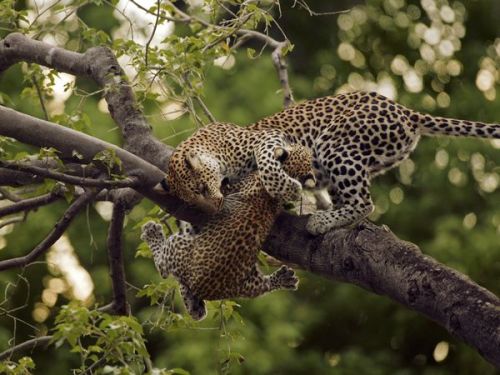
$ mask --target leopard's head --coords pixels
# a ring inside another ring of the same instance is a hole
[[[289,176],[298,180],[305,188],[314,188],[316,184],[316,180],[314,174],[312,164],[312,153],[310,149],[299,144],[291,144],[285,148],[281,147],[277,147],[274,151],[274,155],[276,159],[281,161],[284,170]]]
[[[214,213],[219,211],[222,207],[224,198],[221,192],[221,184],[224,178],[219,161],[212,156],[201,151],[178,150],[174,152],[170,158],[165,187],[168,191],[190,204],[194,205],[209,213]]]

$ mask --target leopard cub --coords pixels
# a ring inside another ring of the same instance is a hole
[[[150,221],[143,226],[141,238],[147,242],[152,251],[155,264],[163,278],[171,274],[180,282],[180,289],[187,310],[194,319],[201,320],[207,315],[204,300],[215,300],[242,297],[255,297],[274,290],[283,289],[296,290],[299,281],[291,267],[283,266],[270,275],[264,275],[257,266],[257,256],[275,220],[282,209],[284,199],[271,197],[265,188],[256,170],[232,186],[226,187],[228,193],[221,211],[217,214],[197,232],[186,230],[166,238],[161,225]],[[277,146],[274,150],[274,157],[282,163],[284,171],[308,187],[314,187],[315,180],[312,170],[312,155],[309,148],[296,144],[283,147]]]

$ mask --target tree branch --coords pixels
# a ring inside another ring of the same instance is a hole
[[[272,53],[272,60],[278,74],[284,97],[284,108],[288,108],[294,101],[291,89],[289,84],[287,66],[286,61],[284,57],[284,50],[288,47],[289,43],[287,41],[279,43]]]
[[[73,158],[73,152],[77,150],[81,158],[78,162],[85,163],[90,163],[96,154],[103,151],[112,150],[118,158],[122,161],[123,167],[130,177],[138,177],[143,185],[153,186],[164,178],[164,174],[161,170],[137,156],[127,151],[112,144],[98,139],[77,131],[43,120],[0,106],[0,135],[11,137],[23,143],[41,147],[53,147],[60,151],[61,155],[68,159]],[[163,144],[163,151],[160,155],[165,155],[166,151]]]
[[[139,185],[139,180],[136,178],[128,178],[121,180],[113,180],[97,179],[74,176],[59,172],[22,163],[3,161],[0,160],[0,167],[23,172],[27,172],[37,176],[41,176],[68,183],[74,185],[105,188],[117,188],[134,187]]]
[[[228,37],[234,34],[240,36],[243,40],[254,39],[263,42],[266,46],[270,46],[273,50],[272,55],[272,62],[276,69],[282,89],[284,97],[284,107],[286,108],[293,104],[293,98],[291,89],[289,84],[288,77],[287,65],[282,51],[290,45],[289,40],[279,41],[264,33],[254,30],[250,30],[239,27],[218,25],[212,24],[197,16],[187,14],[177,7],[171,1],[167,1],[168,4],[180,18],[170,17],[163,15],[159,15],[159,17],[172,22],[181,23],[197,23],[207,28],[215,30],[227,31],[228,33],[219,39],[218,42],[222,42]],[[131,0],[133,4],[145,12],[157,16],[154,13],[142,6],[137,1]],[[236,42],[235,45],[240,46],[241,43]],[[246,19],[239,23],[245,24]]]
[[[0,186],[19,186],[39,183],[43,182],[44,178],[40,176],[35,176],[30,173],[26,173],[15,171],[0,167]],[[90,178],[95,178],[102,174],[103,171],[94,166],[69,162],[64,164],[65,173],[74,176],[78,176]],[[29,156],[27,161],[23,161],[24,164],[40,168],[49,169],[56,169],[60,167],[59,162],[52,158],[45,158],[39,159],[33,156]]]
[[[13,268],[22,267],[28,265],[37,259],[41,255],[47,251],[61,236],[74,218],[85,205],[92,201],[98,192],[96,191],[89,190],[73,201],[73,202],[64,214],[55,225],[53,230],[48,234],[46,238],[39,243],[31,252],[24,256],[0,261],[0,271]]]
[[[110,49],[106,47],[95,47],[88,50],[83,54],[70,51],[31,39],[20,33],[11,33],[0,44],[0,73],[12,65],[20,61],[31,62],[77,76],[91,78],[100,86],[105,89],[105,97],[111,116],[119,127],[124,139],[124,148],[155,165],[160,166],[166,165],[167,160],[161,157],[160,151],[165,146],[153,137],[151,128],[137,105],[133,92],[116,58]]]
[[[47,346],[51,341],[53,336],[41,336],[26,341],[22,343],[8,349],[1,353],[0,354],[0,360],[4,360],[10,357],[17,352],[22,351],[34,349],[40,346]]]
[[[126,209],[122,203],[120,202],[114,204],[111,221],[109,226],[107,243],[108,251],[108,256],[110,268],[110,274],[112,282],[113,300],[111,304],[111,309],[115,314],[124,315],[129,314],[129,308],[127,304],[126,291],[125,275],[123,255],[122,235]]]
[[[296,217],[284,214],[279,217],[263,248],[267,253],[280,260],[297,264],[309,271],[333,280],[352,283],[375,293],[385,295],[401,304],[426,316],[441,325],[451,333],[478,350],[481,355],[496,366],[500,368],[500,299],[492,293],[475,283],[466,276],[421,253],[420,249],[414,244],[400,240],[386,228],[379,227],[369,222],[362,223],[351,229],[338,229],[323,236],[313,237],[305,228],[308,216]]]
[[[9,205],[7,206],[0,207],[0,217],[23,211],[29,211],[34,210],[40,207],[51,203],[59,199],[64,195],[60,188],[46,194],[32,198],[25,199]]]

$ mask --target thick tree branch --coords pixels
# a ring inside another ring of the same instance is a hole
[[[71,158],[75,150],[83,158],[78,161],[90,163],[96,154],[105,150],[113,150],[115,154],[122,162],[126,175],[139,178],[142,186],[135,189],[156,203],[166,208],[174,215],[180,210],[191,216],[196,217],[200,220],[207,219],[207,215],[200,214],[175,197],[155,192],[150,188],[164,178],[164,172],[145,160],[121,148],[80,132],[49,122],[0,106],[0,135],[11,137],[24,143],[42,147],[52,147],[58,150],[63,157]],[[0,168],[0,184],[28,183],[31,177],[27,174],[14,171],[10,171]],[[158,150],[157,160],[167,160],[174,149],[162,143],[162,148]],[[168,164],[164,164],[162,168],[166,168]]]
[[[437,322],[451,333],[477,349],[485,358],[496,366],[500,368],[500,299],[462,274],[421,253],[416,245],[401,240],[388,230],[367,222],[360,224],[352,229],[342,229],[330,232],[324,236],[313,237],[305,229],[307,217],[296,217],[284,214],[280,216],[264,246],[264,250],[277,259],[297,264],[312,272],[334,280],[352,283],[375,293],[385,295],[407,307],[420,313]]]
[[[138,177],[144,185],[148,185],[152,186],[159,182],[164,176],[163,172],[143,159],[123,149],[111,144],[77,131],[58,125],[0,106],[0,135],[10,137],[24,143],[40,147],[55,147],[65,158],[72,159],[74,151],[78,151],[80,159],[79,162],[88,163],[92,162],[95,155],[103,151],[110,150],[122,161],[123,167],[130,177]]]
[[[0,73],[12,65],[20,61],[31,62],[81,77],[87,77],[92,79],[100,86],[105,89],[105,98],[111,115],[121,131],[124,139],[124,147],[129,151],[158,166],[166,165],[167,160],[162,159],[160,151],[164,145],[152,136],[151,128],[137,105],[133,92],[121,68],[111,50],[106,47],[95,47],[88,50],[83,54],[70,51],[31,39],[19,33],[11,33],[0,44]]]
[[[284,108],[288,108],[294,101],[289,83],[288,77],[288,73],[286,61],[284,57],[284,50],[288,47],[289,43],[287,41],[279,43],[272,53],[272,57],[273,63],[278,73],[278,74],[284,97]]]
[[[124,206],[120,201],[114,205],[112,215],[111,221],[109,226],[107,244],[111,278],[112,282],[113,300],[111,306],[112,310],[115,314],[124,315],[129,314],[129,309],[127,303],[126,293],[125,274],[123,255],[122,235],[125,216],[126,211]]]
[[[76,215],[78,214],[83,207],[93,200],[97,193],[98,192],[89,190],[76,199],[70,206],[59,221],[55,225],[53,229],[31,252],[24,256],[0,261],[0,271],[19,267],[23,267],[31,263],[44,253],[60,238]]]

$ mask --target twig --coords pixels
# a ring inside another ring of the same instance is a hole
[[[31,173],[37,176],[41,176],[49,178],[74,185],[93,187],[108,188],[106,189],[115,188],[136,187],[141,182],[136,178],[126,178],[122,180],[111,180],[97,179],[74,176],[50,170],[50,169],[43,168],[17,162],[0,161],[0,167],[18,171]]]
[[[47,346],[54,336],[42,336],[31,339],[26,341],[6,350],[0,354],[0,360],[3,360],[12,356],[15,352],[28,350],[33,349],[39,346]]]
[[[123,260],[123,254],[122,235],[125,216],[125,206],[120,202],[116,202],[113,208],[112,216],[108,231],[107,248],[108,246],[108,256],[112,283],[113,299],[111,306],[112,311],[116,314],[125,315],[129,313],[129,308],[127,304],[124,263]]]
[[[23,211],[29,211],[34,210],[40,207],[51,203],[59,199],[64,195],[61,189],[57,189],[49,193],[39,196],[22,200],[8,206],[0,207],[0,217]]]
[[[148,65],[148,60],[149,48],[150,44],[152,41],[156,32],[158,24],[160,17],[160,4],[161,6],[160,0],[157,0],[157,13],[153,29],[149,39],[146,44],[145,47],[145,65],[146,69]]]
[[[37,258],[48,250],[61,236],[74,218],[84,206],[90,202],[99,191],[88,190],[74,201],[55,225],[53,229],[31,252],[24,256],[9,259],[0,261],[0,271],[18,267],[23,267],[30,264]]]
[[[235,34],[241,36],[246,39],[250,38],[258,40],[273,48],[272,56],[272,60],[278,74],[284,97],[284,107],[287,108],[293,103],[293,98],[288,79],[287,65],[283,55],[283,49],[289,45],[289,41],[286,39],[281,42],[259,31],[237,28],[233,26],[225,26],[212,24],[196,16],[189,15],[178,8],[170,1],[165,2],[182,18],[178,19],[160,15],[170,21],[188,23],[196,22],[207,28],[211,28],[216,30],[227,31],[227,34],[224,35],[224,39],[228,36]],[[155,14],[141,6],[136,2],[132,0],[132,3],[149,14]],[[218,43],[222,40],[218,37],[216,41],[207,46],[205,46],[203,50],[210,48],[214,44]],[[236,42],[239,47],[240,43]]]
[[[2,199],[6,199],[11,201],[13,202],[17,202],[23,199],[14,193],[10,192],[7,188],[1,187],[0,188],[0,194],[2,195]]]
[[[33,75],[32,80],[34,86],[35,86],[42,110],[43,111],[45,120],[49,121],[49,117],[48,112],[46,108],[45,103],[43,96],[43,94],[35,77]]]
[[[0,223],[0,229],[8,225],[13,224],[24,221],[26,218],[28,213],[24,212],[23,216],[22,216],[11,218]]]

